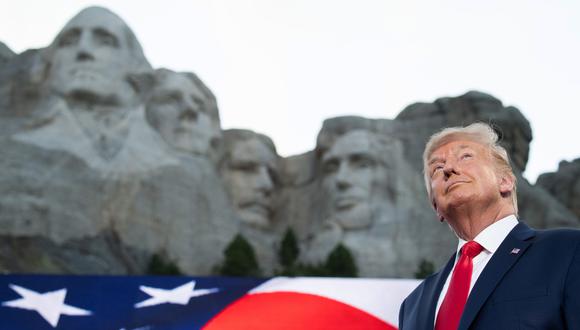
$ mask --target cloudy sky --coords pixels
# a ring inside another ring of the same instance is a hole
[[[555,171],[560,160],[570,160],[580,157],[580,110],[577,103],[580,96],[580,1],[495,0],[481,1],[305,0],[73,1],[60,0],[42,1],[20,0],[4,4],[0,14],[0,40],[16,52],[47,46],[67,21],[85,6],[102,5],[119,14],[135,32],[153,66],[197,73],[217,95],[223,128],[248,128],[272,137],[281,155],[288,156],[312,149],[323,120],[334,116],[357,115],[372,118],[393,118],[406,106],[417,101],[430,102],[441,96],[456,96],[475,89],[494,95],[508,105],[517,106],[531,123],[534,135],[526,176],[532,183],[541,172]]]

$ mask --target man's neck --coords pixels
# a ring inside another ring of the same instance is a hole
[[[480,205],[476,207],[471,205],[460,206],[447,215],[446,219],[451,227],[458,237],[467,241],[473,240],[479,233],[492,224],[502,219],[511,214],[516,214],[513,206],[505,201],[501,202],[503,203],[487,205]]]

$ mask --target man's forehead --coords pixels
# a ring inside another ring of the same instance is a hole
[[[432,151],[429,157],[428,162],[430,164],[435,162],[444,158],[446,154],[451,153],[456,153],[466,149],[477,150],[481,150],[485,148],[485,146],[477,142],[469,140],[453,140],[441,145]]]
[[[323,159],[333,158],[340,157],[346,157],[353,154],[372,154],[372,148],[371,139],[373,138],[371,134],[367,132],[354,132],[345,135],[336,140],[330,149],[324,154]]]
[[[117,15],[103,8],[90,8],[82,11],[70,20],[61,31],[67,31],[76,28],[82,29],[83,28],[99,28],[120,35],[122,34],[123,29],[128,28],[125,22],[120,19]]]
[[[255,162],[272,164],[275,162],[276,156],[268,146],[267,146],[257,138],[253,138],[251,139],[245,140],[235,143],[234,147],[231,153],[231,160],[234,161],[255,161]]]
[[[184,75],[180,73],[173,73],[175,74],[170,74],[160,81],[156,89],[163,91],[180,91],[184,93],[193,95],[198,98],[203,98],[204,96],[197,86],[188,78]]]

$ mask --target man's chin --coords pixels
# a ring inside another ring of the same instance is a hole
[[[345,229],[355,229],[366,228],[370,226],[372,222],[372,217],[369,206],[365,204],[357,204],[351,208],[344,210],[335,210],[334,218],[335,218],[337,223],[338,223]]]
[[[260,212],[254,212],[250,210],[240,210],[238,213],[239,217],[243,223],[256,227],[265,228],[263,227],[268,227],[270,225],[269,216],[265,215]]]
[[[456,210],[469,203],[471,199],[467,196],[463,195],[459,195],[457,196],[450,196],[446,201],[439,203],[438,202],[439,208],[440,207],[445,210]]]

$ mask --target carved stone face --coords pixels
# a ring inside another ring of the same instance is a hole
[[[380,202],[381,198],[386,198],[379,187],[386,185],[387,177],[386,169],[380,159],[379,151],[373,141],[375,137],[372,133],[363,131],[353,131],[337,139],[329,150],[322,156],[322,168],[323,176],[322,185],[327,199],[330,219],[340,225],[345,229],[355,229],[369,227],[373,220],[373,211],[376,207],[374,200]]]
[[[276,161],[277,157],[273,151],[264,143],[257,138],[253,138],[235,143],[233,148],[230,152],[230,156],[228,162],[222,170],[227,189],[235,209],[238,215],[242,221],[248,224],[259,227],[267,227],[270,223],[273,209],[272,202],[272,195],[275,188],[276,176]]]
[[[169,73],[154,89],[152,95],[147,105],[147,118],[151,124],[160,134],[167,143],[176,149],[205,155],[209,153],[212,141],[220,135],[219,123],[213,121],[204,102],[205,97],[199,89],[185,74],[177,73]]]
[[[132,68],[131,63],[132,59],[126,32],[127,25],[108,10],[96,7],[92,7],[82,11],[67,24],[50,47],[48,84],[52,90],[66,97],[73,96],[84,98],[90,101],[95,98],[94,102],[102,102],[114,104],[122,103],[125,98],[132,97],[133,93],[126,79],[128,72]]]

